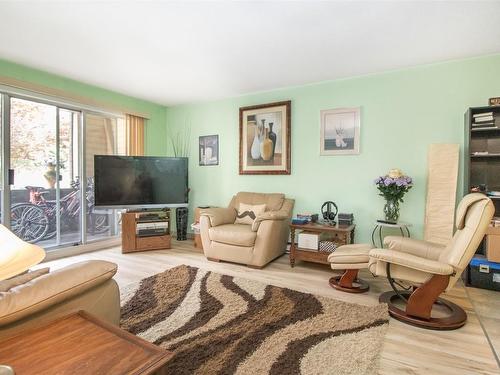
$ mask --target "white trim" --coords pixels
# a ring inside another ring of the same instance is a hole
[[[2,84],[0,84],[0,92],[8,94],[14,97],[18,97],[22,99],[37,101],[42,103],[56,106],[75,111],[81,112],[84,110],[93,113],[117,117],[125,119],[126,113],[119,111],[112,111],[104,109],[98,106],[92,106],[66,99],[62,97],[54,96],[41,93],[27,89],[23,89]]]

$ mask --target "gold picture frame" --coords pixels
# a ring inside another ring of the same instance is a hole
[[[282,101],[273,103],[239,108],[239,174],[246,174],[277,175],[282,174],[289,175],[291,172],[291,101]]]

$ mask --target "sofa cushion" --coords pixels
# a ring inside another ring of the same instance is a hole
[[[36,278],[45,274],[49,273],[49,267],[45,267],[40,269],[28,272],[23,273],[17,276],[4,280],[0,281],[0,292],[6,292],[12,288],[26,283]]]
[[[230,206],[235,208],[237,211],[239,208],[239,204],[243,203],[252,205],[265,204],[267,211],[275,211],[280,210],[283,204],[286,195],[279,193],[261,193],[243,192],[239,192],[233,198],[230,204]]]
[[[243,224],[252,225],[255,219],[259,216],[265,212],[266,206],[265,204],[256,205],[252,205],[241,203],[240,202],[237,215],[234,224]]]
[[[251,247],[254,245],[257,233],[251,230],[251,225],[237,224],[227,224],[214,227],[209,228],[209,236],[211,241],[219,242],[221,243],[239,246]]]
[[[22,285],[12,288],[7,292],[0,292],[0,326],[17,320],[84,292],[100,284],[113,277],[116,272],[117,268],[116,264],[110,262],[97,260],[76,263],[37,278]]]

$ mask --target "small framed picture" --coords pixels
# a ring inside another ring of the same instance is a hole
[[[218,135],[210,135],[206,136],[199,136],[199,166],[211,166],[219,164],[219,140]]]
[[[494,97],[489,99],[489,105],[492,106],[500,106],[500,97]]]
[[[351,155],[360,153],[360,107],[353,108],[343,108],[320,111],[320,121],[321,125],[320,134],[320,155]]]

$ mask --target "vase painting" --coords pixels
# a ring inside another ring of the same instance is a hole
[[[272,142],[272,154],[271,158],[274,158],[275,151],[276,145],[276,133],[273,132],[273,128],[274,124],[275,123],[271,122],[269,124],[269,138]]]
[[[219,164],[219,140],[218,135],[210,135],[206,136],[199,136],[199,166],[210,166]]]
[[[240,174],[290,174],[290,161],[291,157],[290,138],[290,127],[291,105],[288,100],[287,102],[283,102],[240,108]]]
[[[251,148],[251,155],[252,159],[256,160],[260,159],[261,154],[260,149],[260,144],[259,129],[256,125],[255,127],[255,133]]]
[[[269,134],[268,129],[265,129],[265,134],[264,138],[261,143],[261,156],[264,161],[268,161],[271,160],[272,156],[273,144],[269,137]]]

